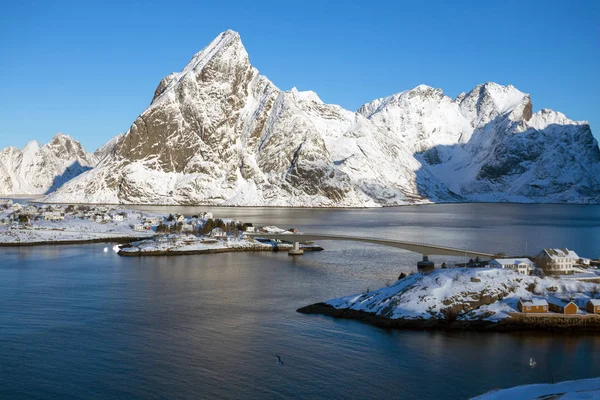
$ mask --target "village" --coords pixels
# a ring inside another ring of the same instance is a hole
[[[572,318],[591,316],[596,317],[600,312],[600,278],[599,261],[579,256],[575,251],[567,248],[544,248],[534,257],[506,258],[495,258],[488,261],[482,261],[477,259],[461,264],[457,264],[458,267],[475,268],[490,268],[514,271],[521,275],[537,278],[550,278],[560,282],[586,282],[592,285],[588,294],[575,292],[559,294],[554,286],[550,285],[545,291],[538,288],[538,284],[530,284],[526,295],[519,296],[516,304],[508,304],[512,311],[506,310],[511,317],[528,318],[531,322],[535,321],[539,322],[540,318],[564,316]],[[592,324],[598,324],[598,320],[593,320]]]

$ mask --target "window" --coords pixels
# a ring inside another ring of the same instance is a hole
[[[531,308],[530,306],[526,306],[525,308],[528,312]]]

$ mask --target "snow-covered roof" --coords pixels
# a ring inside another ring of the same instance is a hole
[[[535,298],[525,299],[521,298],[520,301],[523,305],[536,306],[547,306],[548,302],[544,299],[540,298]]]
[[[600,306],[600,299],[589,299],[589,302],[594,306]]]
[[[565,258],[563,257],[579,258],[579,257],[576,252],[567,248],[555,248],[551,249],[543,249],[544,252],[549,256],[554,259],[555,258]]]
[[[568,304],[572,302],[571,300],[564,299],[553,297],[549,297],[548,299],[548,303],[559,306],[564,307],[568,305]]]
[[[534,266],[534,263],[530,260],[526,258],[506,258],[504,259],[496,259],[492,260],[502,265],[513,265],[524,264],[522,263]]]

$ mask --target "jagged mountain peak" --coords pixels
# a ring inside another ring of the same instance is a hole
[[[515,108],[529,98],[529,95],[522,92],[510,84],[506,86],[501,85],[494,82],[486,82],[486,83],[478,85],[468,93],[466,95],[462,102],[471,97],[477,98],[479,102],[483,102],[489,99],[494,105],[498,113],[505,113],[510,111]]]
[[[532,127],[539,130],[544,129],[551,125],[571,125],[580,126],[584,125],[589,127],[588,121],[574,121],[570,119],[563,113],[546,108],[543,108],[532,115],[531,119],[528,122],[528,126]]]
[[[310,90],[306,91],[300,91],[295,87],[293,87],[289,92],[292,94],[297,101],[311,101],[318,104],[324,104],[316,92]]]
[[[186,84],[186,79],[207,81],[219,76],[218,71],[224,72],[231,69],[232,65],[239,64],[246,66],[250,64],[248,55],[241,41],[240,34],[232,30],[228,30],[218,35],[210,44],[195,54],[185,67],[179,72],[173,72],[162,79],[157,88],[153,97],[152,104],[160,100],[167,93],[182,81]],[[202,73],[211,63],[221,64],[206,73]]]
[[[516,121],[528,120],[531,116],[532,112],[532,107],[529,95],[522,92],[511,85],[505,86],[492,82],[488,82],[483,84],[478,85],[466,94],[460,94],[455,101],[459,104],[460,111],[470,122],[473,127],[480,128],[501,115],[507,114],[511,114],[511,120]]]
[[[37,140],[30,140],[23,149],[22,151],[25,153],[26,152],[37,152],[40,148],[41,146]]]
[[[452,100],[444,94],[443,90],[422,84],[411,89],[374,100],[362,105],[357,112],[367,118],[371,119],[375,114],[389,112],[395,113],[402,112],[407,106],[419,104],[426,109],[430,109],[442,101],[451,102]]]
[[[77,158],[84,163],[90,163],[86,158],[86,153],[81,143],[68,135],[62,133],[58,133],[42,148],[52,151],[56,157],[59,157],[65,159]]]

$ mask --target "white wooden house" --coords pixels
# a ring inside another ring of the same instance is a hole
[[[543,249],[536,257],[536,261],[538,265],[543,266],[548,270],[558,274],[566,274],[572,272],[573,268],[580,258],[575,251],[564,248],[557,248],[553,249]]]
[[[210,236],[214,237],[215,238],[225,238],[227,235],[227,233],[223,230],[222,229],[217,227],[212,230]]]
[[[526,258],[508,258],[506,259],[494,259],[489,262],[489,267],[495,268],[510,269],[524,275],[531,275],[535,274],[536,269],[536,265],[530,260]]]

